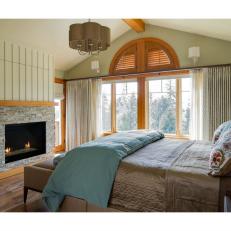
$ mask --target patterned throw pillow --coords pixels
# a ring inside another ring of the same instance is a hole
[[[210,154],[210,161],[209,166],[211,171],[210,172],[211,175],[216,176],[223,176],[229,173],[231,173],[231,130],[227,130],[221,134],[218,140],[214,146]]]
[[[221,134],[226,131],[229,130],[231,130],[231,120],[229,121],[227,121],[221,124],[215,131],[213,136],[212,143],[215,144],[218,140]]]

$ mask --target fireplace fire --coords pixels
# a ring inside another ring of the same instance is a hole
[[[18,160],[23,159],[42,154],[46,154],[46,123],[44,122],[34,122],[36,123],[32,123],[14,124],[6,125],[5,130],[5,163],[7,163]]]
[[[12,155],[13,153],[13,152],[12,148],[8,147],[5,149],[5,154],[8,155]],[[29,140],[25,145],[24,149],[28,149],[26,150],[31,149]]]
[[[8,147],[8,148],[5,149],[5,156],[9,156],[16,155],[19,153],[27,153],[31,151],[35,151],[36,150],[35,148],[31,148],[29,140],[25,145],[23,149],[19,149],[14,151],[13,148]]]
[[[28,141],[25,145],[25,149],[31,148],[30,147],[30,142]]]
[[[5,154],[7,154],[11,152],[11,148],[6,148],[5,150]]]

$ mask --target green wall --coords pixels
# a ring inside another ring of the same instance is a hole
[[[64,71],[56,70],[55,71],[55,77],[58,78],[64,79]]]
[[[95,76],[106,75],[108,74],[111,61],[114,55],[118,49],[128,42],[135,39],[145,37],[155,37],[163,40],[171,45],[177,54],[180,62],[180,67],[187,67],[192,66],[192,60],[188,58],[188,48],[192,46],[199,46],[200,48],[201,56],[198,63],[199,66],[207,65],[222,64],[231,63],[231,42],[226,41],[184,32],[179,31],[151,25],[146,25],[146,30],[142,33],[137,33],[131,30],[130,30],[114,41],[108,49],[97,56],[92,56],[88,58],[82,62],[71,69],[65,72],[65,79],[77,78]],[[96,73],[91,70],[91,61],[97,59],[98,59],[100,63],[100,74]]]

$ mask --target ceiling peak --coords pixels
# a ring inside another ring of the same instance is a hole
[[[143,20],[141,19],[123,19],[124,22],[128,24],[131,28],[132,29],[138,33],[146,31],[145,30],[145,24]]]

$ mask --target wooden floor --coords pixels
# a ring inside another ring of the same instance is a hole
[[[23,177],[23,173],[15,175],[0,180],[0,212],[6,211],[9,212],[43,212],[47,211],[42,202],[40,193],[29,190],[26,204],[23,203],[23,184],[24,186]]]

